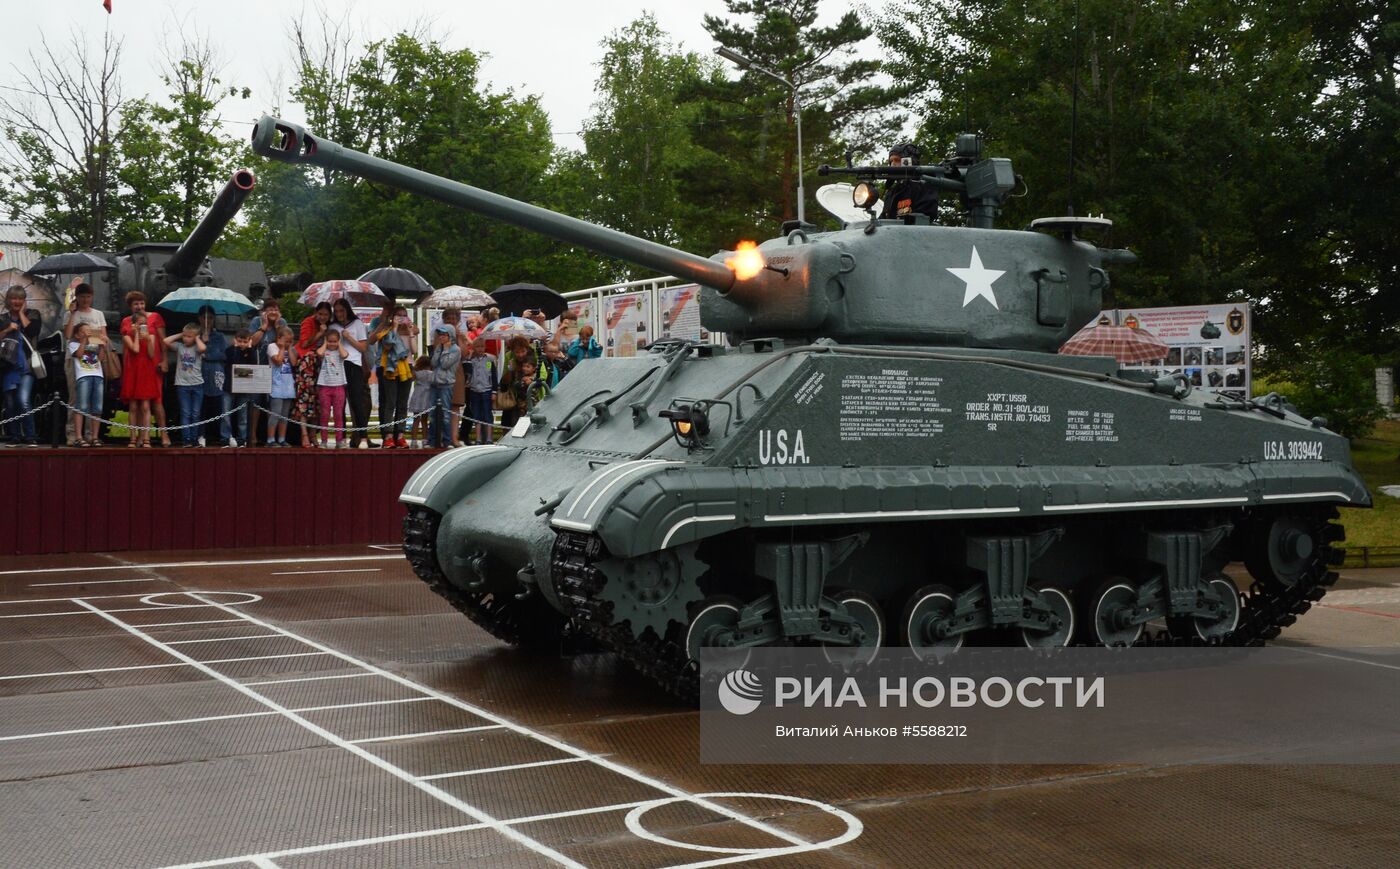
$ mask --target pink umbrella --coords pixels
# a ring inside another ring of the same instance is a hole
[[[381,307],[386,300],[385,294],[373,282],[353,280],[330,280],[309,285],[302,293],[298,300],[303,305],[314,307],[321,302],[332,303],[341,298],[347,298],[354,307]]]
[[[1063,355],[1090,356],[1112,356],[1121,364],[1131,364],[1158,361],[1166,357],[1169,349],[1166,343],[1148,331],[1124,326],[1102,325],[1096,323],[1082,329],[1067,341],[1058,352]]]

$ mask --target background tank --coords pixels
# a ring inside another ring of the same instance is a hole
[[[702,284],[702,322],[738,344],[729,348],[662,340],[642,357],[592,360],[579,366],[499,444],[443,452],[422,466],[404,488],[406,553],[420,577],[487,629],[510,641],[555,640],[564,621],[613,648],[666,689],[689,694],[699,649],[798,642],[859,659],[887,642],[908,645],[920,656],[959,646],[970,636],[1033,646],[1142,643],[1148,621],[1166,622],[1160,643],[1255,644],[1272,638],[1335,582],[1336,505],[1369,506],[1367,489],[1351,467],[1348,442],[1273,396],[1241,404],[1195,393],[1179,379],[1140,380],[1108,358],[1059,357],[1053,351],[1100,310],[1109,264],[1131,258],[1075,238],[1085,219],[1048,220],[1050,233],[994,229],[996,211],[1016,180],[1007,161],[985,160],[963,140],[954,159],[936,166],[848,168],[863,181],[914,174],[957,198],[969,226],[940,226],[918,216],[822,233],[799,227],[753,251],[698,257],[320,141],[294,125],[264,116],[254,131],[254,149],[265,156],[349,171]],[[1258,582],[1244,596],[1223,571],[1242,560]]]
[[[94,286],[94,307],[103,311],[113,329],[127,313],[124,298],[129,291],[139,290],[148,297],[148,309],[153,310],[164,295],[185,286],[219,286],[257,299],[267,290],[268,280],[263,264],[258,261],[232,260],[208,257],[209,251],[255,187],[256,179],[252,170],[242,169],[235,171],[189,236],[182,242],[142,242],[130,245],[119,254],[103,253],[104,257],[117,264],[118,271],[79,276]],[[56,287],[66,287],[73,276],[54,277]]]

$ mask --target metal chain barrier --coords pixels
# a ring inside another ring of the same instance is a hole
[[[140,426],[130,423],[119,423],[92,415],[58,399],[51,399],[49,404],[57,403],[68,410],[82,417],[126,429],[130,431],[158,433],[178,431],[188,428],[201,428],[205,425],[231,416],[239,411],[238,407],[204,420],[183,424],[160,426]]]
[[[19,421],[34,415],[56,403],[63,404],[57,399],[52,398],[41,405],[32,407],[30,410],[6,419],[0,420],[0,427]]]

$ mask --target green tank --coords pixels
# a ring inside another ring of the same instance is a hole
[[[601,641],[669,691],[692,694],[699,650],[783,644],[819,645],[835,658],[862,660],[882,645],[906,645],[922,658],[977,640],[1043,647],[1071,644],[1258,644],[1277,635],[1336,581],[1337,506],[1369,507],[1368,490],[1351,466],[1348,442],[1275,395],[1246,402],[1207,395],[1178,378],[1144,379],[1107,358],[1056,356],[1060,344],[1100,312],[1109,265],[1133,259],[1078,238],[1103,219],[1054,217],[1021,231],[994,228],[998,209],[1018,181],[1008,160],[982,157],[976,137],[959,137],[955,158],[933,166],[825,168],[870,182],[914,180],[934,186],[964,213],[966,226],[937,225],[924,215],[856,221],[835,232],[798,224],[753,250],[700,257],[340,147],[281,120],[263,117],[252,138],[262,156],[343,171],[483,214],[702,285],[701,322],[730,339],[728,347],[662,340],[638,358],[601,358],[581,364],[498,444],[446,451],[428,460],[403,488],[405,552],[420,577],[489,632],[515,643],[557,643],[562,629]],[[1254,580],[1243,593],[1224,570],[1242,561]],[[858,184],[861,207],[875,199]]]

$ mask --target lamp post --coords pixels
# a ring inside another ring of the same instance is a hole
[[[723,46],[714,48],[714,53],[732,62],[741,70],[752,70],[772,78],[789,88],[792,94],[796,124],[797,152],[797,218],[800,223],[805,223],[805,193],[803,180],[802,159],[801,105],[798,89],[790,80],[775,72],[755,64],[749,59]]]

